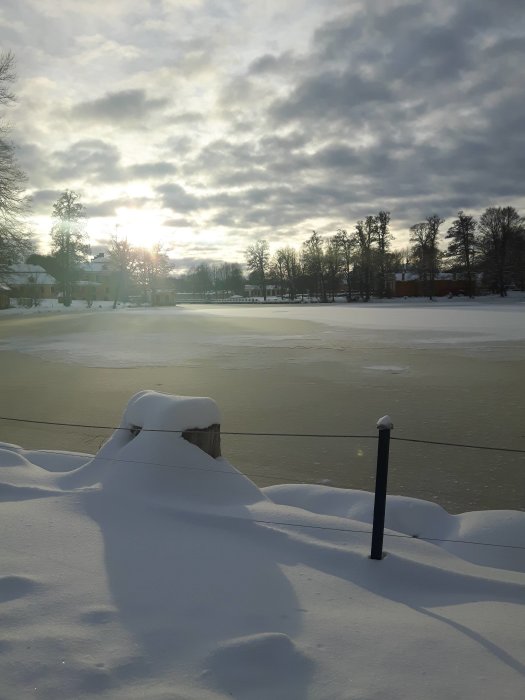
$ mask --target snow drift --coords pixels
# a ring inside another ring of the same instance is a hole
[[[3,570],[0,580],[0,691],[5,698],[164,698],[337,699],[345,697],[386,698],[500,697],[515,700],[523,689],[524,561],[525,513],[505,511],[452,516],[435,504],[389,496],[387,507],[386,559],[378,563],[369,559],[372,494],[318,486],[290,485],[260,489],[223,458],[212,458],[182,438],[182,431],[221,422],[217,407],[211,399],[168,396],[144,391],[131,399],[119,428],[96,456],[29,450],[3,443],[0,450],[0,510]],[[424,541],[424,536],[447,540],[473,540],[507,547]]]

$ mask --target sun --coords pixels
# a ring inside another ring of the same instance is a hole
[[[140,210],[123,207],[117,210],[114,222],[114,235],[119,240],[127,240],[132,247],[149,248],[159,243],[168,248],[174,243],[173,239],[174,237],[172,232],[164,226],[165,216],[161,211]]]

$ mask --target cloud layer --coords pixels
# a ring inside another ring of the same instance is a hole
[[[103,238],[115,226],[138,226],[152,241],[169,237],[184,259],[202,259],[205,245],[218,257],[242,259],[243,249],[256,238],[290,242],[303,240],[313,227],[328,234],[382,208],[390,210],[400,246],[410,225],[435,211],[447,219],[461,208],[476,213],[488,206],[509,203],[523,209],[525,90],[525,9],[521,0],[392,1],[382,0],[320,3],[309,0],[256,4],[223,0],[188,2],[62,2],[60,12],[35,0],[8,0],[1,11],[0,46],[14,51],[18,59],[18,103],[10,114],[21,163],[28,175],[35,216],[48,216],[54,195],[67,187],[80,191],[92,220],[91,234]]]

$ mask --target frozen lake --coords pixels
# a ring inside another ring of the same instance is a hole
[[[129,309],[2,318],[0,325],[2,370],[1,416],[115,426],[130,394],[147,387],[173,394],[210,395],[220,404],[223,431],[374,434],[377,418],[390,413],[396,427],[392,436],[523,449],[525,445],[523,399],[525,387],[525,342],[524,303],[448,301],[437,302],[279,306],[190,306],[171,309]],[[389,492],[437,501],[451,511],[493,508],[524,509],[525,484],[524,455],[397,442],[392,443]],[[223,454],[260,485],[301,480],[368,489],[374,485],[376,441],[367,439],[341,439],[223,436]],[[105,431],[40,426],[0,421],[0,440],[37,448],[96,451],[106,435]]]

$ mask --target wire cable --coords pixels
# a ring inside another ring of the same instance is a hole
[[[325,433],[264,432],[248,431],[221,431],[222,436],[272,437],[347,439],[377,439],[377,435]],[[525,449],[502,447],[487,446],[464,443],[458,443],[391,436],[391,441],[405,442],[462,448],[525,454]],[[121,430],[130,431],[128,427],[48,421],[0,416],[0,420],[52,426],[105,430]],[[181,430],[146,428],[140,428],[140,432],[165,433],[181,434],[183,432],[188,434],[193,432],[200,433],[203,429],[187,430]]]

